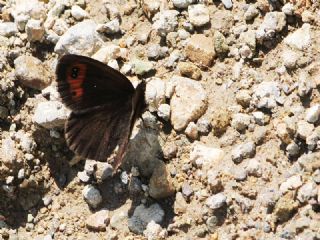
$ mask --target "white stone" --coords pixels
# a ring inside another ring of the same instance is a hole
[[[185,130],[185,133],[190,139],[195,140],[198,138],[198,129],[197,125],[193,122],[190,122]]]
[[[180,131],[184,129],[191,121],[195,121],[202,116],[205,112],[207,108],[207,95],[200,82],[192,80],[188,78],[180,77],[174,77],[170,80],[174,85],[174,93],[171,99],[170,106],[171,104],[171,122],[175,130]]]
[[[66,7],[67,2],[57,1],[50,9],[47,14],[47,17],[44,23],[44,26],[47,31],[51,29],[51,28],[54,24],[56,20],[58,20],[60,15],[62,14]],[[62,18],[61,20],[63,20]]]
[[[155,29],[160,36],[165,36],[170,32],[176,31],[175,30],[178,25],[178,22],[177,17],[179,13],[178,11],[174,10],[166,10],[158,13],[157,13],[153,19],[153,24],[152,28]]]
[[[108,34],[114,34],[120,32],[120,24],[119,19],[116,18],[104,24],[99,24],[96,29],[98,32]]]
[[[251,118],[250,115],[242,113],[235,113],[232,118],[231,125],[232,127],[239,131],[242,131],[246,129],[250,123],[251,122]]]
[[[262,174],[261,164],[258,160],[254,158],[255,159],[250,159],[250,160],[247,165],[246,168],[247,174],[250,175],[257,177],[260,177]]]
[[[120,47],[116,45],[112,44],[108,44],[108,45],[102,47],[91,57],[99,61],[106,63],[112,59],[118,59],[120,56]]]
[[[256,36],[257,40],[261,42],[265,39],[272,39],[275,35],[277,33],[282,31],[286,25],[286,15],[282,12],[267,12],[265,16],[262,24],[261,24],[256,32]]]
[[[105,230],[106,227],[110,220],[109,213],[109,211],[105,209],[101,210],[100,210],[89,216],[86,220],[86,226],[91,229],[99,231]]]
[[[145,98],[147,105],[148,103],[149,111],[154,112],[156,112],[161,104],[165,103],[165,96],[166,86],[164,81],[159,78],[154,78],[147,82],[145,93]]]
[[[206,201],[206,205],[210,208],[213,209],[217,209],[223,207],[226,203],[227,198],[226,197],[223,193],[219,193],[214,195],[213,195],[209,197]]]
[[[108,61],[107,65],[116,70],[119,71],[119,65],[117,61],[118,60],[112,59]]]
[[[173,5],[177,8],[181,9],[185,9],[186,8],[191,4],[195,2],[194,0],[172,0]]]
[[[254,19],[255,17],[259,15],[259,11],[255,5],[254,4],[250,4],[248,8],[244,14],[245,19],[248,21],[250,21]]]
[[[297,126],[297,132],[298,136],[305,140],[307,137],[311,135],[314,129],[314,125],[307,122],[303,120],[299,120],[301,121],[298,121]]]
[[[195,163],[198,167],[202,167],[208,169],[215,166],[219,164],[220,161],[224,158],[225,154],[225,153],[222,149],[213,147],[209,147],[202,144],[198,142],[197,142],[192,145],[192,149],[190,153],[190,160]]]
[[[16,17],[23,15],[28,17],[28,19],[31,18],[39,20],[43,20],[46,16],[46,7],[44,2],[36,0],[27,0],[29,1],[21,0],[15,0],[15,4],[12,9],[12,15],[16,20]]]
[[[210,17],[208,8],[205,5],[201,4],[197,4],[193,5],[190,5],[188,8],[189,20],[194,26],[199,27],[209,23],[210,21]]]
[[[256,123],[261,126],[266,124],[266,117],[264,113],[260,111],[256,111],[252,113],[253,116]]]
[[[39,41],[41,41],[43,38],[45,31],[45,30],[40,20],[37,20],[31,19],[27,22],[26,27],[26,29],[27,37],[30,42]]]
[[[311,181],[310,181],[305,184],[298,190],[297,199],[302,203],[306,202],[310,199],[314,197],[316,197],[317,193],[317,186],[315,182]]]
[[[85,20],[69,28],[67,32],[60,37],[55,47],[54,51],[59,54],[77,54],[90,56],[94,54],[102,45],[102,41],[97,32],[96,31],[96,25],[94,21],[90,20]]]
[[[283,53],[282,52],[282,57],[284,66],[288,69],[292,69],[296,67],[297,62],[299,59],[300,55],[296,52],[289,49],[285,49]]]
[[[33,88],[40,90],[41,90],[50,85],[51,79],[46,67],[39,59],[32,56],[26,55],[21,55],[14,60],[15,74],[16,78],[19,79],[20,83],[28,87]]]
[[[71,9],[71,13],[72,17],[73,17],[77,20],[80,21],[82,20],[88,16],[88,13],[79,6],[77,5],[73,5]]]
[[[29,16],[23,15],[17,15],[19,16],[15,17],[15,23],[17,27],[21,32],[25,31],[25,27],[29,19]]]
[[[284,39],[284,43],[288,45],[293,48],[295,48],[299,50],[303,50],[308,48],[311,44],[311,28],[310,24],[306,23],[304,24],[303,24],[301,28],[290,34]]]
[[[286,3],[282,8],[282,13],[283,11],[286,15],[291,16],[294,14],[294,5],[291,3]]]
[[[266,81],[259,84],[254,87],[253,92],[254,93],[252,99],[254,105],[259,108],[266,108],[271,109],[277,106],[276,99],[280,98],[280,90],[277,83],[272,81]]]
[[[81,171],[77,173],[77,175],[80,180],[80,181],[85,183],[89,182],[90,178],[90,176],[88,176],[86,171]]]
[[[61,128],[65,125],[64,124],[70,113],[71,112],[67,109],[65,107],[61,102],[55,101],[47,101],[45,102],[41,102],[37,105],[33,118],[33,122],[34,122],[46,128]]]
[[[158,116],[166,121],[168,121],[170,118],[170,105],[168,104],[160,104],[158,108],[157,114]]]
[[[143,231],[143,235],[149,240],[153,240],[164,239],[167,237],[167,231],[160,226],[160,225],[156,223],[152,220],[153,221],[149,222],[146,228],[147,229]]]
[[[69,27],[67,23],[62,19],[58,18],[60,19],[55,20],[55,22],[53,26],[52,25],[52,30],[59,36],[63,35],[68,29]]]
[[[24,132],[23,130],[19,130],[15,135],[16,140],[18,140],[20,144],[20,148],[26,153],[30,153],[34,148],[36,144],[35,143],[29,133]]]
[[[253,157],[253,156],[255,152],[255,147],[256,149],[254,142],[250,141],[242,144],[240,144],[235,147],[234,148],[231,153],[231,157],[233,161],[237,163],[241,162],[244,158]]]
[[[6,138],[2,140],[2,142],[0,150],[0,159],[1,163],[10,168],[12,168],[16,162],[17,161],[18,151],[15,145],[15,142],[10,138]]]
[[[233,5],[232,0],[221,0],[226,9],[228,9],[232,8]]]
[[[290,190],[294,190],[300,187],[303,183],[300,175],[294,175],[289,178],[284,182],[281,184],[279,189],[281,192],[283,194]]]
[[[310,123],[314,123],[318,121],[320,114],[320,105],[318,104],[315,105],[306,110],[305,120],[309,122]]]
[[[18,33],[18,30],[15,23],[9,22],[0,22],[0,36],[9,37],[10,37]]]
[[[83,197],[90,207],[96,208],[102,201],[102,197],[99,190],[92,185],[89,185],[85,186],[82,192]]]

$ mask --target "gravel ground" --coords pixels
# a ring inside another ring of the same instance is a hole
[[[218,0],[127,0],[14,0],[0,1],[0,235],[0,239],[106,239],[110,240],[123,239],[207,239],[213,240],[244,239],[296,239],[303,240],[320,239],[320,6],[317,0],[271,0],[244,1]],[[135,84],[142,80],[147,82],[145,96],[148,107],[134,127],[126,155],[120,170],[114,176],[111,164],[77,157],[68,148],[65,141],[63,126],[70,112],[61,102],[55,87],[55,68],[58,58],[69,53],[90,56],[122,72]]]

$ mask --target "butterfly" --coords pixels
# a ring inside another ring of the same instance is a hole
[[[108,157],[117,149],[115,156],[111,162],[114,171],[119,167],[125,154],[131,133],[136,119],[140,117],[146,105],[144,97],[145,89],[145,82],[139,83],[135,89],[131,82],[122,74],[118,71],[101,62],[88,57],[71,54],[61,56],[56,68],[56,74],[57,88],[63,103],[71,109],[71,113],[65,124],[65,136],[67,144],[71,150],[81,157],[102,161],[107,161]]]

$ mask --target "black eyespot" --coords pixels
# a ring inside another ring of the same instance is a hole
[[[78,77],[79,68],[75,67],[73,69],[72,67],[71,77],[75,79]]]

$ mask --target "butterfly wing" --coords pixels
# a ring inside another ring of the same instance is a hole
[[[56,71],[58,92],[60,93],[63,103],[73,111],[82,111],[116,101],[119,99],[125,100],[132,97],[134,93],[134,88],[129,80],[122,74],[110,67],[96,60],[83,56],[70,54],[62,57],[59,61],[57,65]]]
[[[105,105],[83,113],[72,113],[69,118],[66,124],[65,129],[66,140],[69,148],[77,154],[85,158],[94,159],[100,161],[106,161],[118,145],[118,152],[122,149],[126,148],[130,133],[130,124],[133,114],[132,104],[130,100],[125,103],[119,102]],[[118,162],[118,166],[121,161],[123,156],[119,159],[115,158],[114,162]]]
[[[136,119],[140,114],[144,105],[144,95],[145,85],[140,83],[136,92],[129,80],[123,75],[117,71],[100,62],[87,57],[75,55],[65,55],[59,61],[56,72],[58,86],[58,90],[64,104],[73,111],[66,123],[65,128],[66,141],[72,151],[85,158],[93,159],[101,161],[106,161],[118,145],[118,150],[112,164],[115,170],[120,165],[126,150],[133,125]]]

